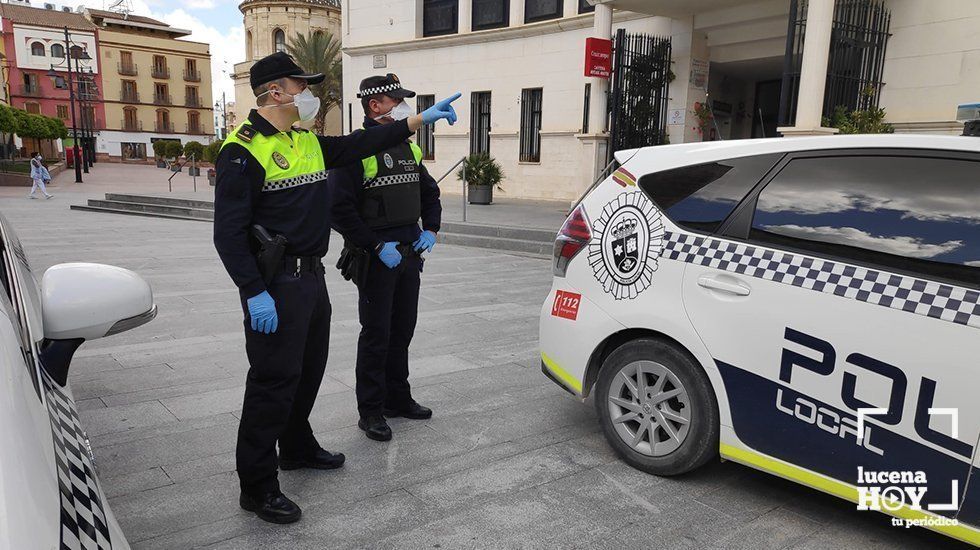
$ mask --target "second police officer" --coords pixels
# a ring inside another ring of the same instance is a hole
[[[323,82],[323,74],[307,74],[286,54],[277,52],[256,62],[250,70],[250,83],[259,105],[224,143],[216,163],[214,242],[217,252],[238,289],[245,317],[244,328],[249,368],[237,441],[236,462],[241,487],[240,506],[268,522],[289,523],[299,520],[302,510],[279,490],[278,469],[333,469],[344,464],[344,455],[324,451],[315,439],[309,420],[327,360],[331,311],[321,259],[327,251],[330,227],[326,170],[344,166],[403,142],[420,127],[446,118],[452,124],[457,118],[450,104],[459,94],[420,114],[390,125],[352,133],[346,137],[321,136],[293,127],[297,122],[313,120],[321,106],[307,86]]]
[[[441,209],[438,185],[421,164],[422,151],[407,138],[346,168],[331,171],[329,180],[332,197],[332,224],[345,238],[345,254],[354,249],[361,251],[362,265],[358,279],[360,331],[356,362],[356,394],[360,419],[358,425],[369,438],[380,441],[391,440],[392,433],[384,417],[399,416],[414,419],[430,419],[432,411],[413,400],[409,382],[408,350],[416,325],[423,251],[431,251],[440,227]],[[366,77],[360,84],[358,94],[365,114],[364,127],[368,129],[393,126],[414,115],[416,111],[404,100],[415,96],[414,92],[403,88],[396,75]]]

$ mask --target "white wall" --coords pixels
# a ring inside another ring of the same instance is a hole
[[[64,32],[50,29],[15,24],[13,29],[17,67],[24,69],[50,70],[52,64],[62,64],[55,67],[55,71],[67,71],[67,66],[64,57],[58,58],[51,57],[51,46],[56,43],[65,46]],[[83,68],[90,67],[95,74],[99,72],[95,37],[93,33],[69,29],[72,43],[83,47],[93,59],[80,62]],[[45,56],[31,56],[31,44],[37,41],[41,42],[45,48]],[[74,60],[72,62],[74,71]]]
[[[151,138],[157,138],[170,140],[179,139],[183,145],[191,141],[196,141],[205,145],[209,144],[213,136],[166,134],[158,134],[143,132],[129,132],[105,130],[97,133],[96,149],[98,153],[104,153],[114,157],[121,157],[121,143],[144,143],[146,147],[147,158],[152,160],[153,156]]]
[[[962,125],[954,122],[957,103],[980,102],[980,3],[975,0],[947,0],[927,2],[919,0],[889,0],[886,6],[892,10],[891,31],[893,35],[888,45],[883,78],[885,85],[882,92],[881,105],[886,109],[888,121],[917,128],[940,130],[944,124],[953,132],[961,131]]]

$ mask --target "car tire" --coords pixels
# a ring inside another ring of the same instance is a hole
[[[719,415],[717,403],[710,381],[701,366],[684,350],[675,344],[651,337],[631,341],[615,349],[604,361],[597,381],[594,400],[600,424],[606,438],[620,457],[631,466],[648,473],[663,476],[679,475],[700,467],[717,455],[719,442]],[[638,398],[628,399],[638,394],[640,372],[649,396],[656,392],[658,383],[663,392],[645,402]],[[687,415],[687,424],[670,420]],[[678,388],[680,393],[659,402]],[[638,443],[635,433],[645,431]],[[633,415],[641,416],[630,420],[622,420]],[[669,430],[661,426],[661,422],[667,423]]]

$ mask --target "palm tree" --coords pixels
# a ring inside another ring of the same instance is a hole
[[[314,95],[318,96],[321,101],[321,108],[315,120],[314,131],[319,134],[323,133],[326,114],[334,107],[340,108],[342,100],[342,77],[341,44],[329,32],[317,31],[310,34],[296,34],[287,45],[287,51],[304,70],[313,73],[322,73],[326,76],[324,82],[310,88]]]

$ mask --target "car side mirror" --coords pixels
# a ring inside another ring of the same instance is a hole
[[[56,382],[62,385],[66,383],[69,364],[75,351],[85,341],[120,333],[147,323],[156,316],[157,311],[149,284],[134,272],[114,266],[86,263],[67,263],[53,266],[44,273],[41,283],[41,303],[44,340],[41,351],[41,363]]]

